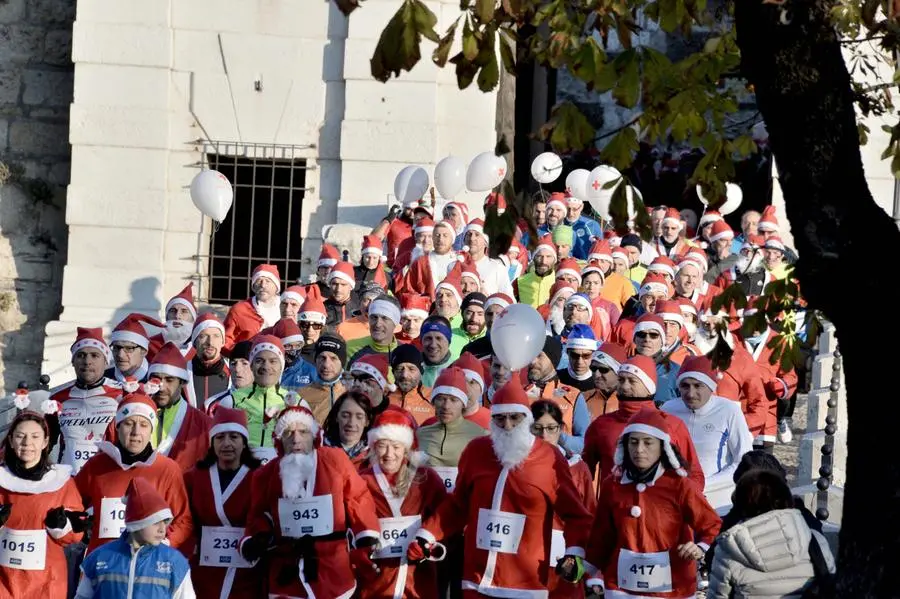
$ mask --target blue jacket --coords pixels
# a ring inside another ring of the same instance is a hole
[[[657,381],[656,392],[654,397],[657,407],[669,401],[680,397],[677,386],[677,378],[680,367],[680,364],[671,361],[663,362],[657,364]]]
[[[81,566],[83,575],[75,599],[89,598],[100,599],[191,599],[195,596],[190,578],[188,561],[180,552],[164,544],[156,545],[145,545],[135,550],[131,545],[127,531],[119,539],[99,547],[87,556]]]
[[[295,391],[319,380],[315,366],[302,358],[298,358],[297,361],[284,371],[281,380],[281,386],[293,391]]]
[[[572,227],[574,234],[574,243],[571,249],[571,255],[575,258],[581,260],[587,260],[594,238],[602,238],[602,233],[599,223],[588,217],[582,215],[577,220],[572,223],[565,221],[563,222]]]

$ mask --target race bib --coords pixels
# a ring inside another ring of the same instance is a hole
[[[380,541],[381,547],[375,554],[375,559],[382,559],[397,558],[405,556],[410,543],[421,526],[421,515],[416,515],[407,517],[391,518],[379,518],[381,537]]]
[[[125,528],[125,505],[121,497],[114,498],[104,497],[101,502],[101,509],[99,529],[99,538],[108,539],[117,538],[121,535]]]
[[[332,495],[328,494],[302,499],[279,499],[279,518],[283,536],[297,538],[304,536],[323,536],[331,534],[334,530],[334,525]]]
[[[669,552],[643,553],[632,552],[626,549],[620,549],[618,561],[618,586],[624,590],[642,593],[663,593],[672,591],[672,579]]]
[[[263,464],[265,464],[269,461],[277,457],[277,452],[274,448],[268,447],[256,447],[251,449],[251,454]]]
[[[14,569],[35,571],[45,569],[47,534],[45,530],[15,530],[4,527],[0,529],[0,566]]]
[[[563,531],[554,529],[553,528],[551,536],[551,543],[549,559],[549,567],[554,568],[559,560],[563,558],[565,554],[566,545]]]
[[[220,527],[203,526],[202,531],[200,553],[200,566],[219,567],[249,568],[253,566],[240,555],[239,548],[244,529],[240,527]]]
[[[451,493],[455,490],[456,480],[458,473],[458,468],[454,467],[434,467],[435,472],[440,476],[448,493]]]
[[[476,545],[479,549],[504,553],[517,554],[525,523],[525,515],[481,508],[478,517],[476,537]]]
[[[78,472],[90,458],[97,453],[98,449],[95,441],[91,440],[66,440],[65,450],[62,463],[72,466],[74,471]]]

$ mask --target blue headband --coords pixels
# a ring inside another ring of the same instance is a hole
[[[448,341],[448,342],[452,340],[452,334],[450,328],[438,321],[429,321],[424,323],[420,332],[420,339],[424,338],[425,334],[431,332],[437,332],[443,335]]]

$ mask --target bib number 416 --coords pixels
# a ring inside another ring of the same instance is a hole
[[[495,534],[509,535],[511,532],[511,528],[509,524],[505,524],[495,523],[489,522],[486,527],[487,532]]]

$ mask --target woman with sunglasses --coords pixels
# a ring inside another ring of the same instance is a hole
[[[571,453],[559,445],[560,436],[564,431],[565,426],[562,412],[559,406],[552,400],[538,400],[531,404],[531,410],[534,421],[531,426],[532,434],[559,449],[567,459],[572,477],[583,505],[593,514],[596,507],[596,499],[590,471],[580,455]],[[550,599],[582,598],[586,595],[583,585],[571,583],[558,576],[552,568],[564,554],[566,546],[563,530],[563,524],[558,517],[554,517],[549,562],[551,566],[548,588]]]

